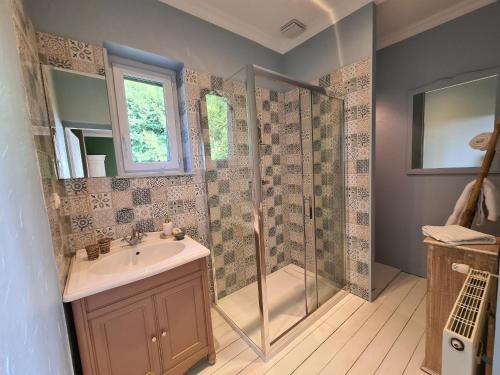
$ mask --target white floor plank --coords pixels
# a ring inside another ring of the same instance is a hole
[[[258,356],[252,348],[248,347],[243,351],[221,368],[215,372],[215,375],[233,375],[238,373],[250,363],[258,357]]]
[[[214,330],[214,340],[216,352],[217,352],[225,348],[232,343],[240,338],[239,334],[235,331],[233,329],[229,324],[225,323],[225,325],[223,325],[218,329]]]
[[[369,375],[373,374],[420,375],[426,374],[420,370],[425,350],[425,280],[405,273],[400,273],[387,287],[375,302],[370,303],[350,294],[343,298],[329,311],[301,333],[289,344],[267,362],[263,361],[232,328],[216,310],[212,312],[214,332],[217,354],[216,364],[212,366],[202,361],[187,374],[213,374],[217,375],[236,374],[245,374],[312,375],[320,373],[325,374],[356,374]]]
[[[227,323],[225,320],[216,309],[212,308],[211,310],[212,324],[213,329],[220,326],[225,323]]]
[[[398,274],[400,270],[394,267],[383,264],[378,262],[374,262],[372,268],[372,298],[376,298],[390,283]]]
[[[324,342],[294,373],[298,375],[306,375],[319,373],[335,355],[380,307],[392,294],[397,292],[401,288],[405,287],[408,291],[417,281],[407,274],[400,274],[387,288],[384,294],[380,296],[377,300],[372,303],[367,302],[355,312],[347,322]]]
[[[405,327],[426,294],[426,280],[420,279],[408,295],[399,306],[361,355],[356,361],[348,372],[351,375],[363,375],[375,373],[377,369]]]
[[[188,374],[202,374],[206,375],[215,373],[215,372],[223,367],[244,351],[250,349],[247,344],[243,339],[239,338],[239,339],[232,343],[222,350],[217,352],[216,357],[216,362],[214,365],[210,365],[205,361],[199,364],[188,372]]]
[[[402,374],[409,363],[418,345],[421,338],[425,331],[425,324],[426,302],[424,298],[419,306],[385,358],[381,365],[375,373],[379,375],[390,374]]]
[[[309,356],[334,332],[364,303],[364,300],[357,298],[346,304],[340,309],[329,319],[309,335],[282,359],[275,365],[268,370],[265,374],[290,374]]]
[[[265,362],[260,358],[258,358],[247,366],[240,374],[248,375],[250,374],[255,375],[264,373],[278,362],[289,353],[298,345],[310,335],[312,331],[313,331],[319,327],[330,317],[337,313],[338,310],[344,305],[352,302],[353,298],[358,298],[352,295],[348,295],[340,301],[329,311],[315,322],[306,330],[299,335],[278,353],[266,362]]]
[[[322,370],[320,374],[330,374],[334,373],[343,374],[347,373],[364,350],[383,327],[401,303],[411,292],[412,288],[407,289],[405,288],[394,294],[386,301],[382,305],[361,328]],[[414,277],[415,282],[412,287],[416,285],[418,278]]]
[[[418,346],[413,354],[411,359],[403,374],[406,375],[428,375],[424,372],[420,368],[424,360],[425,354],[425,334],[423,334],[420,339]]]

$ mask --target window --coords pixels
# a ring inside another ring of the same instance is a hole
[[[119,128],[122,147],[124,173],[145,172],[165,172],[172,171],[179,172],[182,166],[181,161],[180,133],[175,73],[165,69],[148,70],[119,64],[113,64],[113,71],[117,105]]]
[[[227,160],[229,155],[229,144],[228,140],[229,136],[228,131],[229,109],[229,105],[226,99],[217,95],[211,94],[207,94],[206,98],[208,121],[210,144],[211,160]]]

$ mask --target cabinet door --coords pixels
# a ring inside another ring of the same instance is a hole
[[[157,312],[161,344],[161,351],[164,371],[166,371],[184,360],[191,355],[206,347],[208,343],[207,338],[205,313],[204,310],[202,286],[202,281],[201,277],[186,282],[178,286],[161,293],[155,295],[157,308]]]
[[[94,339],[96,363],[99,375],[157,375],[161,374],[159,355],[159,339],[156,330],[153,298],[147,298],[106,313],[90,320],[90,328]]]

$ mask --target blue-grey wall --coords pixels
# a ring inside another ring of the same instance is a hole
[[[370,3],[352,14],[314,36],[285,54],[283,64],[283,73],[305,81],[310,81],[316,79],[341,67],[355,62],[361,59],[372,55],[374,46],[374,4]]]
[[[0,374],[10,375],[27,374],[54,375],[67,375],[73,373],[71,363],[61,297],[52,246],[51,235],[36,158],[34,140],[25,102],[26,98],[10,5],[19,1],[0,0],[0,121],[2,132],[0,139],[0,347]]]
[[[183,63],[192,68],[226,77],[230,76],[246,64],[255,64],[308,81],[315,79],[340,67],[349,64],[372,54],[373,46],[373,25],[374,5],[369,4],[290,51],[284,55],[162,3],[158,0],[27,0],[27,5],[37,31],[50,32],[100,45],[105,41],[153,53]]]
[[[249,40],[155,0],[27,0],[27,5],[35,27],[38,31],[50,32],[100,45],[105,41],[116,43],[150,52],[185,63],[187,66],[224,77],[229,77],[244,65],[252,63],[274,70],[280,71],[282,64],[282,55]]]
[[[408,90],[448,77],[470,71],[484,69],[500,65],[500,3],[495,3],[379,51],[376,55],[376,118],[375,187],[375,216],[376,260],[399,268],[405,271],[422,276],[426,275],[426,253],[422,244],[421,225],[443,225],[467,182],[472,180],[476,175],[416,175],[410,176],[406,174],[407,136],[407,106]],[[500,224],[496,223],[474,228],[485,232],[500,235]],[[491,178],[500,188],[500,175]]]

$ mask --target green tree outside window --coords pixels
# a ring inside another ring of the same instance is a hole
[[[146,163],[170,161],[170,153],[168,139],[168,133],[166,121],[166,111],[164,97],[163,86],[159,83],[142,81],[131,77],[125,77],[124,81],[127,107],[128,121],[130,129],[130,136],[132,155],[133,161],[137,163]]]
[[[215,95],[206,95],[210,144],[211,158],[213,160],[228,160],[228,151],[229,147],[228,142],[228,104],[225,98]]]

